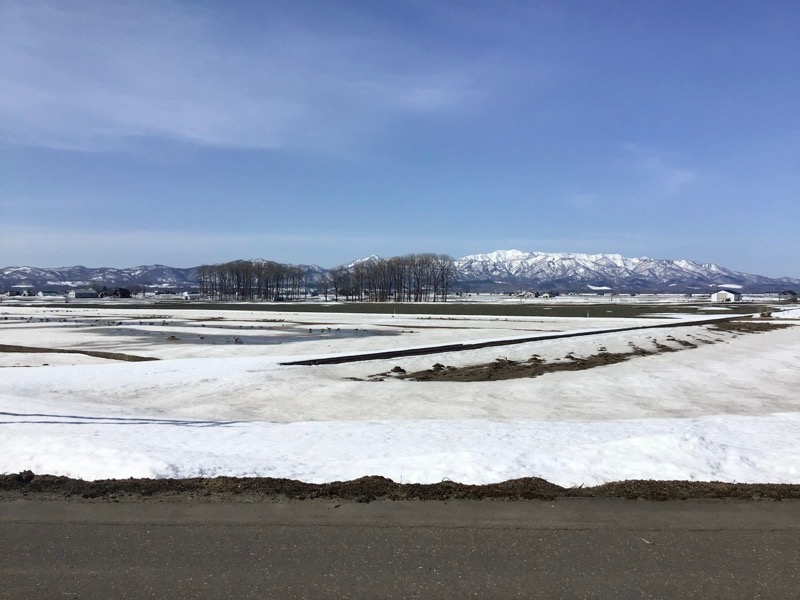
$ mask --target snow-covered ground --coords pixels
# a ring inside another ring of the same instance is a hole
[[[618,332],[614,329],[658,320],[424,316],[152,309],[78,309],[63,305],[28,307],[0,305],[0,344],[67,350],[113,352],[161,359],[149,362],[125,362],[81,354],[0,352],[0,472],[32,471],[92,479],[116,477],[271,476],[322,482],[379,474],[401,482],[435,482],[446,478],[467,483],[485,483],[535,475],[565,486],[634,478],[800,483],[800,326],[757,334],[722,332],[689,323],[677,328]],[[500,357],[523,361],[535,354],[548,361],[607,352],[629,352],[632,346],[652,350],[660,343],[680,351],[633,358],[622,363],[587,370],[552,373],[532,379],[479,382],[364,381],[397,365],[409,371],[427,369],[435,362],[456,366],[490,362]],[[321,366],[282,366],[280,362],[314,357],[573,331],[595,330],[597,335],[540,341],[462,352]],[[780,313],[789,325],[800,313]],[[661,321],[675,323],[672,313]]]

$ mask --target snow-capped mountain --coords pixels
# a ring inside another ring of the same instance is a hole
[[[517,250],[500,250],[491,253],[466,256],[455,261],[461,284],[484,288],[500,285],[515,287],[529,287],[536,290],[584,291],[595,289],[608,289],[627,292],[707,291],[712,288],[738,286],[755,291],[775,291],[800,284],[800,280],[788,278],[775,279],[733,271],[710,263],[699,263],[687,260],[662,260],[645,257],[627,258],[617,254],[590,254],[525,252]]]
[[[382,257],[372,254],[366,257],[356,259],[347,264],[342,266],[346,269],[349,270],[353,269],[356,265],[367,265],[378,261]]]
[[[499,250],[491,253],[470,255],[455,260],[457,275],[456,288],[475,291],[510,291],[514,290],[555,291],[572,291],[611,290],[619,292],[706,292],[721,287],[737,287],[750,292],[773,292],[800,287],[800,279],[786,278],[777,279],[733,271],[714,264],[682,260],[659,260],[645,257],[627,258],[617,254],[590,254],[525,252],[517,250]],[[135,286],[154,289],[188,289],[198,285],[198,268],[175,268],[162,265],[151,265],[123,269],[107,268],[90,268],[79,266],[46,269],[31,267],[7,267],[0,270],[0,291],[23,287],[63,290],[100,284],[109,288]],[[295,265],[312,281],[317,280],[329,270],[313,265]],[[372,255],[341,266],[350,270],[357,264],[367,265],[381,259]]]
[[[64,289],[89,287],[98,284],[111,288],[135,285],[149,288],[194,287],[197,282],[197,268],[177,268],[161,265],[149,265],[122,269],[112,268],[92,268],[80,266],[49,268],[23,267],[7,267],[0,270],[0,290],[6,290],[15,287],[29,287],[38,290],[47,289],[66,290]]]

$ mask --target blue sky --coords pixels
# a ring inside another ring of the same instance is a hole
[[[760,1],[406,1],[74,1],[0,0],[0,266],[129,266],[158,263],[182,267],[249,257],[330,267],[372,253],[386,256],[425,251],[462,255],[514,248],[530,251],[605,253],[714,262],[729,268],[772,276],[800,276],[800,3]]]

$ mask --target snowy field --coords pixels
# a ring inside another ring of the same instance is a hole
[[[62,304],[27,307],[5,303],[0,310],[0,418],[0,472],[31,471],[89,479],[138,477],[267,476],[322,482],[379,474],[404,483],[448,480],[481,484],[534,475],[567,487],[636,478],[800,483],[800,326],[761,333],[723,331],[690,322],[677,328],[613,331],[638,324],[675,323],[675,314],[645,319],[581,319],[526,317],[459,317],[317,313],[110,308],[75,308]],[[399,366],[409,372],[430,368],[435,362],[457,367],[506,359],[523,361],[535,355],[548,362],[638,348],[653,350],[659,347],[674,349],[586,370],[549,373],[536,378],[473,382],[419,382],[376,376]],[[318,366],[285,366],[280,363],[298,359],[589,330],[597,334],[459,352]],[[136,363],[92,354],[105,352],[159,359]],[[800,309],[779,314],[782,323],[800,325]],[[36,352],[8,351],[17,346],[38,348]]]

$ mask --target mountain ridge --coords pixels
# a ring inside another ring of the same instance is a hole
[[[800,284],[800,279],[788,278],[773,278],[734,271],[712,263],[702,263],[685,259],[654,259],[647,257],[628,258],[618,254],[552,253],[538,252],[526,252],[514,249],[465,256],[455,261],[462,286],[469,281],[486,288],[490,282],[504,286],[527,285],[539,290],[543,287],[557,291],[577,291],[589,289],[606,289],[625,292],[666,291],[704,291],[725,286],[757,289],[761,291],[781,291],[777,288]]]
[[[712,263],[704,263],[683,259],[655,259],[648,257],[628,257],[615,253],[606,254],[529,252],[511,249],[469,255],[453,260],[458,274],[456,289],[475,291],[517,291],[526,290],[576,292],[608,290],[619,292],[705,292],[728,286],[755,292],[772,292],[800,286],[800,279],[788,277],[774,278],[734,271]],[[178,268],[160,264],[124,268],[72,266],[49,268],[14,266],[0,269],[0,291],[23,287],[42,289],[69,289],[99,285],[110,287],[136,286],[156,289],[196,287],[199,267]],[[314,265],[291,265],[303,270],[311,281],[316,281],[331,270]],[[380,259],[375,254],[340,265],[346,269]],[[271,262],[264,259],[256,259],[252,262]]]

